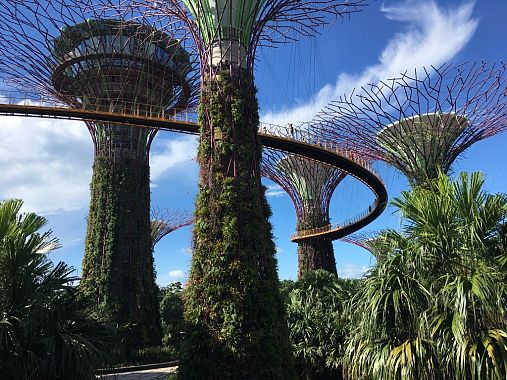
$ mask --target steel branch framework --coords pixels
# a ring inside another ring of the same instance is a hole
[[[376,255],[376,247],[378,246],[379,232],[377,231],[364,231],[366,232],[360,231],[362,232],[357,232],[344,237],[339,240],[348,243],[353,244],[369,251],[371,254]]]
[[[447,173],[460,154],[474,143],[503,131],[507,128],[507,65],[503,62],[473,62],[461,64],[447,64],[417,71],[403,73],[399,77],[362,87],[357,95],[353,94],[330,103],[318,117],[320,123],[314,132],[328,140],[345,139],[358,146],[373,159],[382,160],[392,165],[405,174],[413,185],[420,184],[437,176],[439,169]]]
[[[123,9],[113,9],[105,13],[101,10],[86,6],[79,0],[29,0],[21,2],[16,0],[5,0],[0,5],[0,78],[7,84],[32,97],[48,97],[61,102],[69,107],[132,114],[158,114],[164,110],[168,114],[186,110],[195,106],[198,92],[198,74],[194,69],[195,61],[184,48],[183,41],[159,30],[154,20],[143,17],[142,22],[126,21]],[[146,130],[139,136],[134,136],[136,130],[94,123],[87,123],[96,149],[133,149],[139,155],[146,155],[156,130]]]
[[[306,230],[321,227],[330,223],[329,214],[329,205],[334,190],[347,174],[347,172],[329,165],[297,155],[281,151],[264,148],[261,164],[261,174],[277,183],[286,191],[294,203],[298,224],[297,230]]]
[[[156,208],[151,210],[151,227],[152,249],[161,240],[170,233],[182,227],[190,225],[193,223],[193,219],[189,213],[182,211],[174,211],[167,209],[162,209]]]
[[[169,28],[175,28],[175,19],[187,25],[186,29],[191,35],[201,60],[203,71],[226,65],[246,67],[252,69],[255,56],[255,52],[258,46],[279,44],[295,40],[302,36],[311,36],[317,34],[319,27],[335,22],[337,18],[343,18],[361,10],[366,4],[364,0],[331,1],[327,0],[298,1],[294,0],[267,0],[263,1],[241,0],[133,0],[133,6],[141,8],[143,13],[150,16],[158,16],[167,23]],[[115,7],[114,0],[100,0],[105,8]]]
[[[279,184],[289,195],[292,200],[296,210],[297,220],[297,230],[302,231],[316,229],[327,226],[330,231],[329,205],[334,190],[347,174],[345,171],[323,163],[297,155],[270,149],[264,149],[261,164],[261,174]],[[298,242],[298,276],[312,270],[323,269],[336,274],[336,265],[333,248],[332,241],[324,236],[316,239],[309,237]]]

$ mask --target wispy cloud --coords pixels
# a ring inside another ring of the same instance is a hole
[[[271,185],[267,185],[267,189],[266,194],[267,197],[281,197],[286,195],[287,194],[279,185],[275,184],[269,184]]]
[[[194,136],[184,136],[186,137],[176,139],[162,138],[162,136],[157,136],[150,158],[150,164],[151,172],[150,176],[152,181],[156,181],[162,177],[167,171],[180,165],[191,165],[196,166],[195,160],[197,149],[197,138]]]
[[[359,278],[363,276],[370,268],[371,267],[365,266],[359,266],[355,264],[349,263],[345,263],[341,264],[338,264],[337,267],[338,276],[340,277],[347,278]]]
[[[311,120],[329,101],[351,93],[354,88],[358,88],[369,83],[376,83],[383,79],[389,79],[405,71],[432,65],[437,66],[450,61],[467,44],[474,34],[478,25],[478,20],[473,17],[474,2],[469,1],[446,9],[439,7],[435,1],[427,1],[412,0],[389,6],[382,6],[381,10],[387,19],[397,21],[406,24],[404,30],[397,33],[390,39],[380,54],[377,63],[367,67],[361,72],[355,75],[344,73],[339,75],[334,85],[325,85],[309,102],[279,112],[267,113],[261,117],[264,122],[282,125]]]
[[[185,247],[187,248],[182,248],[180,252],[188,256],[192,256],[193,252],[192,248],[190,247]]]

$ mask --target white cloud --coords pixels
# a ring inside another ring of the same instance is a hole
[[[181,165],[188,164],[195,165],[195,160],[197,149],[197,138],[194,136],[185,136],[184,138],[174,139],[161,138],[160,133],[155,139],[155,140],[150,157],[150,163],[151,171],[150,176],[152,181],[156,181],[162,177],[169,170]]]
[[[186,276],[186,273],[182,270],[173,270],[168,273],[169,278],[178,279],[182,278]]]
[[[286,195],[286,193],[279,185],[275,184],[265,186],[267,187],[266,196],[269,197],[281,197]]]
[[[188,256],[192,256],[193,252],[192,248],[188,247],[186,248],[182,248],[180,252]]]
[[[345,263],[343,264],[338,264],[337,267],[338,276],[340,277],[347,278],[359,278],[363,276],[370,268],[371,267],[365,266],[360,266],[350,263]]]
[[[174,270],[172,270],[165,274],[160,276],[157,276],[157,283],[162,286],[164,286],[168,284],[176,282],[180,282],[184,283],[186,282],[188,277],[186,272],[182,270],[178,269]]]
[[[91,138],[87,129],[83,122],[62,120],[0,116],[0,166],[2,170],[2,181],[0,181],[0,195],[1,199],[14,198],[20,198],[25,202],[24,210],[47,214],[78,210],[87,206],[89,202],[89,185],[91,174],[93,155],[93,147]]]
[[[19,198],[24,201],[24,210],[47,215],[74,211],[88,208],[90,195],[89,190],[93,161],[93,146],[92,139],[83,121],[75,121],[40,118],[14,117],[0,116],[0,166],[2,170],[2,181],[0,181],[0,199]],[[195,156],[197,143],[195,136],[187,136],[178,140],[164,138],[160,135],[155,139],[152,150],[156,153],[151,155],[151,178],[156,181],[170,169],[189,162],[195,164],[192,160]]]
[[[394,77],[405,71],[432,65],[437,66],[450,61],[468,42],[474,34],[478,24],[478,20],[472,17],[474,2],[466,2],[458,6],[446,9],[441,8],[433,1],[410,0],[391,6],[382,6],[381,10],[388,19],[408,24],[405,30],[394,35],[379,55],[378,62],[365,68],[361,73],[354,75],[344,73],[339,75],[335,84],[325,86],[310,100],[291,109],[286,109],[276,113],[269,113],[262,116],[264,122],[282,125],[310,120],[331,100],[336,99],[341,95],[349,95],[354,88]]]

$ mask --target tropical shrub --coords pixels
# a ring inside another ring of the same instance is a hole
[[[184,320],[183,291],[181,283],[177,282],[163,289],[163,297],[160,303],[160,311],[163,335],[162,342],[163,346],[171,349],[176,353],[180,351],[183,338],[183,332],[185,329]]]
[[[345,362],[347,373],[351,378],[397,379],[505,379],[507,372],[507,314],[505,308],[505,219],[507,215],[507,197],[500,194],[487,194],[483,189],[484,180],[481,173],[463,174],[454,182],[442,173],[432,186],[418,187],[404,193],[392,203],[399,209],[404,222],[401,233],[384,231],[381,259],[366,277],[363,286],[350,305],[354,326],[347,345]]]
[[[57,246],[57,240],[53,238],[51,231],[39,232],[47,223],[45,219],[32,213],[20,214],[22,202],[18,200],[10,200],[0,203],[0,373],[9,375],[9,379],[88,379],[93,378],[92,370],[102,356],[107,330],[88,316],[88,301],[79,296],[73,283],[77,278],[71,275],[74,270],[61,262],[53,266],[45,254]]]
[[[288,295],[287,315],[291,341],[300,379],[307,380],[341,379],[341,363],[348,326],[348,321],[343,312],[345,303],[351,296],[354,290],[354,285],[352,281],[339,279],[334,275],[324,270],[316,270],[305,273],[294,285],[294,289]]]

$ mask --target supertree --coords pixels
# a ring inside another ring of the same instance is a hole
[[[330,225],[329,206],[334,190],[347,175],[346,171],[301,156],[272,149],[264,149],[261,164],[261,174],[281,186],[289,195],[294,205],[297,219],[297,230],[300,231],[318,228]],[[337,275],[335,258],[332,241],[325,237],[311,237],[298,242],[298,277],[311,270],[323,269]]]
[[[70,107],[94,111],[149,115],[176,112],[192,106],[198,86],[190,57],[177,38],[158,30],[154,25],[125,20],[120,12],[103,13],[84,7],[79,0],[5,0],[0,3],[0,76],[27,96],[45,95]],[[156,342],[159,336],[158,305],[151,250],[149,167],[149,149],[157,130],[103,122],[86,122],[95,147],[90,206],[87,223],[87,232],[80,289],[94,299],[132,339],[132,346]]]
[[[352,244],[362,248],[366,250],[376,257],[377,261],[379,258],[378,249],[381,244],[381,236],[379,232],[371,231],[362,231],[352,234],[348,235],[340,239],[343,242]]]
[[[323,113],[319,115],[320,125],[316,133],[329,140],[348,138],[351,143],[362,147],[365,154],[394,166],[406,176],[412,186],[424,184],[437,177],[438,171],[449,172],[454,161],[472,144],[501,132],[507,128],[507,65],[502,62],[473,62],[461,64],[450,64],[406,72],[395,78],[361,88],[357,95],[353,95],[331,102]]]
[[[151,212],[151,235],[152,251],[156,244],[162,240],[166,236],[177,229],[193,224],[193,219],[188,213],[181,211],[174,211],[166,209],[153,208]]]
[[[200,136],[198,154],[200,169],[199,193],[196,202],[193,255],[186,298],[186,313],[189,329],[178,375],[183,379],[202,378],[204,372],[208,379],[286,379],[294,377],[283,304],[279,293],[274,246],[269,218],[270,212],[260,180],[261,145],[257,135],[259,121],[256,94],[253,78],[253,65],[257,47],[263,43],[269,44],[314,34],[318,27],[358,10],[357,6],[363,1],[307,1],[283,0],[251,1],[165,0],[149,1],[133,1],[145,14],[156,15],[166,21],[168,29],[174,28],[173,20],[181,20],[194,41],[201,65],[201,96],[199,110]],[[103,5],[114,6],[114,1],[104,0]]]

